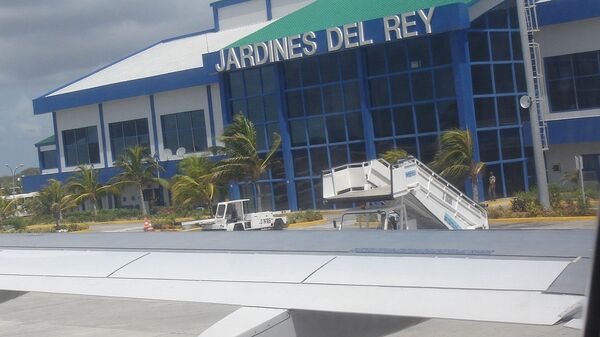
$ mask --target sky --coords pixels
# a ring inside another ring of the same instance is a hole
[[[35,143],[53,134],[51,114],[33,116],[32,100],[48,92],[114,61],[163,39],[211,28],[213,24],[210,0],[123,0],[115,1],[81,0],[0,0],[0,176],[10,174],[4,163],[13,166],[23,163],[27,167],[38,167],[38,161]]]

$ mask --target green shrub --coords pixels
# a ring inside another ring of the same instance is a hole
[[[509,209],[500,206],[488,209],[488,217],[491,218],[495,219],[502,218],[508,218],[513,217],[516,215]]]
[[[207,209],[200,209],[180,207],[153,207],[151,214],[154,216],[160,217],[173,215],[180,218],[190,218],[199,219],[208,218],[213,216],[211,210]]]
[[[62,230],[66,230],[69,232],[74,232],[78,231],[87,230],[89,229],[90,225],[86,224],[81,224],[77,223],[79,224],[62,224],[56,228],[57,227],[53,228],[57,231]]]
[[[76,223],[85,222],[100,222],[120,220],[132,220],[141,219],[141,211],[134,209],[104,209],[98,210],[98,214],[94,215],[92,211],[76,211],[68,212],[64,214],[64,220],[67,222],[72,222]]]
[[[10,218],[4,219],[1,224],[5,227],[11,228],[15,230],[16,231],[21,231],[25,229],[27,225],[27,223],[26,219],[19,217],[12,217]]]
[[[323,219],[323,215],[318,211],[312,210],[304,210],[306,211],[301,211],[293,213],[287,215],[288,223],[289,224],[304,222],[314,221]]]
[[[168,216],[157,217],[153,217],[151,223],[152,223],[152,227],[156,230],[161,230],[165,231],[172,230],[180,230],[182,229],[182,225],[176,221],[177,217],[174,215],[166,215]]]
[[[511,202],[511,210],[515,212],[528,212],[532,209],[536,208],[536,204],[540,205],[537,197],[537,192],[533,189],[528,192],[523,191],[515,193]]]

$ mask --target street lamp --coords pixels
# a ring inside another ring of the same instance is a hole
[[[4,165],[11,171],[12,177],[12,194],[15,195],[16,193],[15,178],[16,172],[17,174],[18,169],[24,166],[24,164],[20,164],[15,167],[14,169],[10,166],[7,164]]]

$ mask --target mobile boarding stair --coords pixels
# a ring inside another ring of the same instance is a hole
[[[473,229],[489,229],[486,210],[414,157],[408,157],[394,164],[390,164],[384,160],[380,159],[340,166],[323,172],[323,198],[328,202],[354,201],[359,202],[378,202],[388,211],[396,213],[399,217],[399,224],[396,229],[409,229],[406,208],[407,202],[427,211],[434,218],[450,230]],[[384,229],[388,229],[388,221],[386,216]]]

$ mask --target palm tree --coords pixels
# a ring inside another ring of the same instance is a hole
[[[126,148],[115,163],[115,167],[121,168],[122,172],[114,178],[115,184],[119,186],[126,185],[134,186],[137,190],[140,203],[140,208],[144,217],[148,214],[143,195],[143,190],[146,185],[159,184],[166,187],[169,184],[164,180],[156,177],[155,173],[164,170],[150,154],[149,148],[137,145],[137,146]]]
[[[68,189],[59,180],[49,179],[47,184],[39,193],[34,202],[33,207],[34,212],[40,215],[51,214],[55,222],[56,227],[58,228],[62,219],[63,212],[69,209],[76,207],[77,203],[74,195],[68,193]]]
[[[214,164],[205,157],[194,156],[185,158],[180,162],[178,166],[180,173],[172,178],[171,189],[174,201],[179,204],[186,206],[195,206],[201,204],[208,204],[209,208],[212,208],[212,202],[216,188],[213,178],[212,169]]]
[[[89,200],[92,206],[93,214],[97,215],[98,212],[97,207],[98,200],[103,196],[108,194],[113,190],[113,186],[108,184],[107,185],[103,185],[98,182],[98,171],[91,167],[82,165],[79,169],[67,182],[67,186],[74,195],[75,197],[75,202],[80,203],[85,200]]]
[[[393,148],[383,153],[380,157],[386,161],[391,164],[397,163],[400,160],[406,157],[408,154],[404,149],[398,148]]]
[[[433,169],[439,172],[442,176],[452,179],[462,179],[468,177],[471,179],[471,183],[473,194],[473,198],[477,203],[479,200],[478,181],[478,177],[483,171],[486,163],[474,161],[474,155],[475,155],[472,135],[469,130],[452,129],[443,132],[440,138],[440,148],[431,164]]]
[[[0,193],[0,222],[9,217],[15,213],[15,207],[14,205],[17,199],[7,199],[5,198],[7,197]]]
[[[226,127],[220,139],[225,145],[216,149],[218,153],[225,155],[225,158],[220,161],[213,170],[214,178],[220,181],[234,180],[243,181],[249,181],[254,187],[257,193],[257,207],[258,211],[262,211],[262,206],[260,186],[257,182],[260,178],[270,167],[273,163],[275,154],[278,150],[281,144],[281,138],[279,134],[273,132],[273,143],[265,155],[261,156],[257,147],[256,134],[256,130],[252,122],[241,114],[235,115],[232,123]]]

